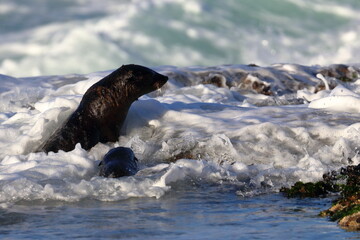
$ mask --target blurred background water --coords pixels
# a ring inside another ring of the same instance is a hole
[[[17,77],[24,76],[76,73],[87,73],[116,68],[125,63],[135,63],[151,66],[166,65],[185,66],[200,65],[245,64],[254,63],[260,65],[268,65],[274,63],[294,63],[310,65],[316,64],[323,65],[335,63],[357,63],[360,55],[360,43],[359,39],[360,29],[360,1],[356,0],[240,0],[219,1],[215,0],[104,0],[100,1],[94,0],[0,0],[0,73]]]

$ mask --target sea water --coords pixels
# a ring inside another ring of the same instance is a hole
[[[340,239],[360,237],[357,232],[347,232],[325,218],[317,217],[318,213],[330,206],[332,198],[314,199],[288,199],[278,192],[280,188],[289,186],[297,181],[317,181],[326,172],[351,164],[360,164],[360,78],[359,53],[357,1],[272,1],[195,1],[48,1],[4,1],[0,2],[1,29],[0,52],[0,234],[2,239],[114,238],[121,239],[264,239],[272,238],[311,239],[317,238]],[[119,66],[127,63],[144,64],[169,77],[169,81],[162,89],[143,96],[132,105],[117,142],[97,145],[89,151],[83,150],[79,144],[72,152],[34,153],[35,149],[57,129],[77,107],[85,91],[93,84]],[[98,164],[107,151],[116,146],[131,147],[139,160],[140,170],[135,176],[111,179],[98,176]],[[318,72],[334,63],[346,63],[352,81],[347,83]],[[250,87],[261,84],[270,87],[271,92],[259,93]],[[242,85],[241,78],[251,83],[248,89]]]
[[[19,203],[10,210],[1,210],[1,228],[0,232],[2,239],[62,239],[66,238],[77,239],[196,239],[311,239],[317,238],[324,239],[358,239],[358,234],[343,231],[334,224],[329,223],[326,219],[317,217],[318,211],[324,208],[330,199],[293,199],[289,200],[278,194],[261,195],[250,198],[240,198],[233,194],[234,189],[208,185],[200,187],[177,186],[171,192],[160,199],[150,198],[132,198],[124,201],[108,202],[85,200],[78,202],[25,202]]]
[[[312,74],[322,68],[287,64],[278,64],[268,67],[261,67],[242,65],[227,65],[212,67],[177,67],[161,66],[153,69],[170,77],[162,89],[144,96],[132,104],[118,141],[114,143],[98,144],[89,151],[83,150],[79,144],[72,152],[44,153],[34,153],[35,149],[55,131],[77,107],[84,92],[94,83],[110,72],[97,72],[92,74],[15,78],[2,75],[0,142],[1,146],[0,181],[0,233],[5,238],[30,238],[35,239],[70,238],[178,239],[261,238],[308,238],[325,237],[331,239],[359,237],[357,233],[346,232],[327,219],[318,217],[318,213],[330,206],[332,199],[288,199],[278,192],[281,187],[288,187],[297,181],[315,181],[320,179],[324,173],[349,164],[359,164],[360,122],[360,78],[350,83],[340,83],[332,90],[313,92],[314,88],[310,83],[335,82],[333,78],[318,78]],[[139,160],[140,170],[136,175],[117,179],[98,177],[98,164],[107,151],[116,146],[131,147]],[[218,86],[206,84],[206,80],[215,76],[225,79],[230,85],[235,84],[242,73],[250,74],[250,79],[271,85],[275,92],[269,96],[236,87]],[[360,66],[352,65],[352,75],[360,73]],[[296,81],[303,83],[308,88],[298,89]]]
[[[136,63],[148,66],[171,65],[180,66],[238,64],[250,64],[267,65],[275,63],[295,63],[309,65],[323,65],[335,63],[357,63],[360,56],[359,27],[359,16],[360,2],[356,0],[231,0],[222,1],[214,0],[100,0],[54,0],[46,1],[0,0],[0,72],[7,75],[27,77],[36,75],[60,75],[70,73],[87,73],[117,68],[124,63]]]

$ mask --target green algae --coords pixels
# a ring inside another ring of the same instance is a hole
[[[339,197],[334,201],[332,206],[327,210],[323,211],[318,215],[323,216],[327,216],[332,221],[337,221],[341,222],[341,220],[348,216],[356,216],[354,215],[360,212],[360,165],[352,165],[344,167],[337,171],[332,171],[324,174],[322,180],[314,183],[310,182],[304,183],[300,181],[295,183],[291,188],[281,188],[280,190],[287,198],[311,198],[326,197],[330,194],[336,193]],[[356,230],[360,229],[360,219],[355,217],[351,226],[356,226]]]

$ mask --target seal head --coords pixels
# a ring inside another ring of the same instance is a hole
[[[99,165],[100,169],[99,175],[105,177],[116,178],[124,176],[128,176],[135,175],[138,170],[138,166],[137,164],[138,160],[135,156],[133,152],[130,148],[120,147],[112,149],[106,154],[102,160]]]

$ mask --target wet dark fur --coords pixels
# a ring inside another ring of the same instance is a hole
[[[102,161],[100,162],[99,167],[100,165],[100,170],[99,174],[100,176],[116,178],[124,176],[130,176],[135,174],[138,170],[137,161],[139,160],[135,156],[133,152],[130,148],[119,147],[110,150],[104,157]]]
[[[76,144],[80,143],[82,148],[88,150],[100,142],[104,143],[117,141],[119,136],[122,125],[126,117],[131,104],[141,96],[158,89],[165,84],[168,78],[152,70],[142,66],[136,65],[124,65],[89,88],[84,95],[77,109],[69,118],[63,126],[52,135],[38,151],[50,152],[51,151],[56,152],[60,150],[66,151],[70,151],[74,149]]]

